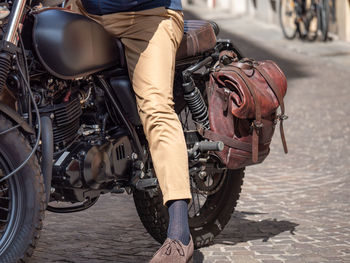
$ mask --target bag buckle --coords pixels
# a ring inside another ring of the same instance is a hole
[[[276,117],[281,121],[287,120],[288,118],[288,116],[284,114],[281,114]]]
[[[264,126],[262,122],[260,121],[254,120],[252,124],[253,127],[257,129],[260,129]]]
[[[234,58],[231,57],[225,54],[226,55],[221,56],[220,61],[223,65],[228,65],[233,62],[234,62]]]

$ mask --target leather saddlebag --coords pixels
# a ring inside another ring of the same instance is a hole
[[[283,120],[287,118],[285,114],[285,109],[283,99],[286,93],[287,85],[286,77],[278,66],[272,61],[263,61],[259,62],[250,59],[236,60],[225,55],[221,57],[219,66],[211,73],[207,92],[208,96],[209,112],[210,130],[201,130],[203,137],[215,141],[222,141],[225,145],[223,151],[216,153],[222,163],[230,169],[236,169],[250,165],[260,163],[266,158],[269,153],[271,140],[274,133],[275,126],[278,120],[280,121],[280,129],[282,141],[285,153],[288,151],[284,135],[283,126]],[[280,114],[277,114],[277,108],[281,107]]]

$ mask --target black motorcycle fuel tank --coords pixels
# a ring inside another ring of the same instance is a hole
[[[33,29],[33,40],[36,52],[40,61],[51,74],[62,79],[73,79],[97,72],[112,66],[117,66],[120,62],[120,53],[113,39],[104,29],[100,24],[84,16],[60,9],[44,9],[36,14]]]

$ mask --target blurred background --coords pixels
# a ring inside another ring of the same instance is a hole
[[[209,10],[219,9],[224,10],[234,16],[248,16],[269,24],[279,25],[279,11],[281,0],[187,0],[183,0],[184,5],[193,4],[200,4],[201,1],[207,6]],[[329,1],[331,6],[330,15],[330,25],[329,30],[332,37],[346,41],[350,41],[350,0],[333,0]]]

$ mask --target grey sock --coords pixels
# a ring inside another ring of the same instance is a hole
[[[167,237],[173,239],[181,241],[184,245],[188,245],[190,240],[190,233],[188,221],[188,215],[187,204],[186,200],[172,200],[167,203],[168,207],[169,217],[169,224],[167,233]]]

